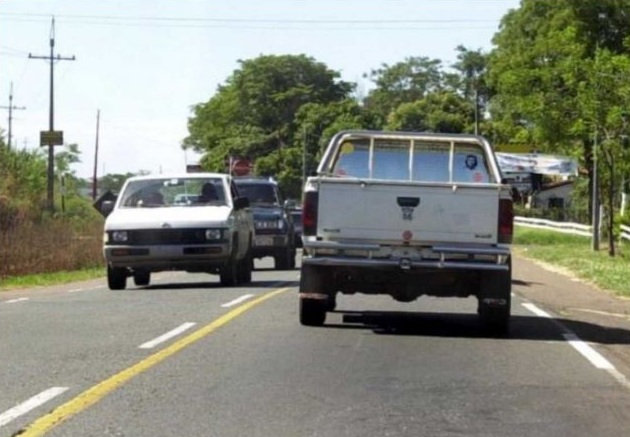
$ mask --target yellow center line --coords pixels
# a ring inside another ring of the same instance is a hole
[[[208,335],[259,304],[282,293],[286,292],[290,288],[281,288],[263,295],[236,308],[196,331],[128,368],[93,386],[69,401],[36,420],[28,426],[19,435],[23,437],[29,437],[42,436],[53,428],[96,403],[108,394],[138,375]]]

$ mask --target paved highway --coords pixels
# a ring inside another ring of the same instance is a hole
[[[523,278],[514,277],[513,330],[508,339],[484,338],[477,326],[475,300],[423,298],[410,304],[398,303],[387,297],[340,296],[337,311],[329,314],[325,328],[305,328],[297,323],[297,289],[299,270],[278,272],[265,260],[257,262],[252,285],[221,289],[216,276],[175,273],[156,274],[152,286],[109,292],[104,280],[0,294],[0,437],[21,436],[270,436],[624,436],[630,428],[630,384],[605,356],[554,321],[546,311],[518,297]]]

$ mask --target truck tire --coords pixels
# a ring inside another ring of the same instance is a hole
[[[307,326],[323,326],[326,316],[326,308],[328,299],[315,298],[309,297],[315,294],[327,294],[326,287],[330,285],[326,282],[327,270],[314,266],[306,265],[301,268],[300,284],[299,315],[300,324]]]
[[[108,265],[107,270],[107,274],[108,286],[110,290],[122,290],[126,288],[127,276],[127,271],[125,268],[121,268],[117,267],[115,268]]]
[[[233,286],[237,284],[238,272],[238,263],[235,261],[231,261],[227,263],[227,264],[220,268],[220,282],[222,286],[227,287]]]
[[[294,268],[295,264],[295,250],[290,247],[286,247],[281,253],[274,256],[274,268],[277,270],[290,270]]]
[[[509,326],[511,311],[511,257],[508,261],[509,270],[505,271],[487,271],[481,273],[480,288],[478,298],[478,312],[482,328],[487,334],[500,337],[509,335]]]
[[[294,247],[293,246],[292,252],[289,263],[289,269],[292,270],[296,268],[296,263],[297,249]]]
[[[337,305],[336,298],[336,293],[334,294],[330,294],[325,302],[325,310],[330,312],[335,310]]]
[[[150,282],[151,272],[147,270],[141,270],[134,272],[133,276],[135,285],[138,286],[145,286],[149,285]]]
[[[239,261],[237,271],[237,282],[240,284],[247,284],[251,282],[252,278],[252,260],[251,251],[248,251],[244,258]]]
[[[325,306],[326,302],[325,300],[321,300],[305,298],[300,298],[299,307],[299,319],[301,324],[305,326],[321,326],[324,324],[326,316],[326,311]]]
[[[235,239],[232,246],[232,250],[229,259],[226,264],[221,267],[219,271],[220,279],[220,285],[226,287],[230,287],[238,284],[239,272],[239,263],[236,257],[237,251],[236,239]]]

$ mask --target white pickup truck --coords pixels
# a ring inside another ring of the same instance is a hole
[[[343,131],[333,137],[319,164],[316,175],[308,178],[303,195],[303,256],[301,269],[299,319],[303,325],[318,326],[324,323],[327,311],[335,309],[337,293],[389,294],[398,301],[409,302],[423,295],[446,297],[477,297],[480,322],[490,333],[502,335],[508,332],[511,300],[511,263],[510,246],[513,228],[513,214],[510,187],[504,184],[493,150],[483,137],[473,135],[367,131]]]
[[[248,199],[238,195],[238,191],[231,176],[218,173],[186,173],[182,174],[137,176],[127,179],[115,203],[108,201],[101,206],[101,213],[107,217],[104,228],[104,241],[103,252],[107,265],[107,276],[109,289],[117,290],[126,288],[127,277],[133,277],[135,284],[140,286],[149,285],[151,273],[166,270],[178,270],[219,274],[221,285],[228,286],[251,281],[254,226]]]

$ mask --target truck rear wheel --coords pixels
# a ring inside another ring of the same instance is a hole
[[[300,288],[299,319],[301,324],[307,326],[320,326],[324,324],[326,316],[327,304],[328,301],[326,287],[332,285],[326,282],[326,270],[315,266],[307,265],[301,267]]]
[[[301,324],[307,326],[321,326],[324,324],[326,316],[326,311],[325,307],[326,301],[322,300],[306,298],[300,298],[299,309],[299,319]]]
[[[108,286],[110,290],[122,290],[126,288],[127,276],[127,269],[123,268],[107,266],[107,274]]]
[[[509,269],[506,271],[487,271],[482,273],[480,283],[480,288],[478,296],[478,311],[482,327],[484,331],[491,335],[498,336],[508,336],[511,311],[511,258],[508,262]]]

